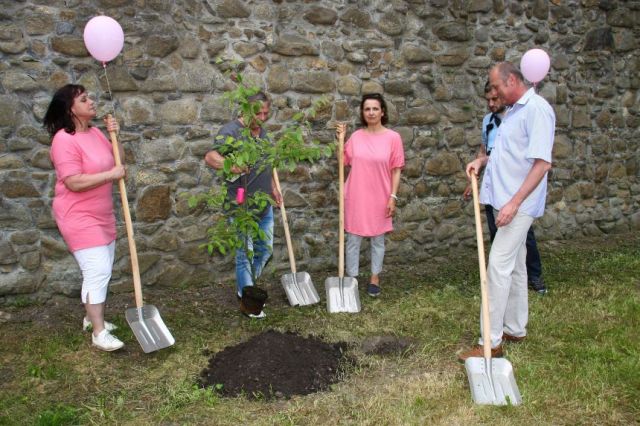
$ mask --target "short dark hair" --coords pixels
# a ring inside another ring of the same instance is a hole
[[[491,92],[492,88],[489,80],[487,80],[484,87],[484,93],[485,95],[490,92]]]
[[[71,110],[75,98],[80,95],[86,92],[85,86],[74,84],[67,84],[56,91],[50,103],[43,120],[43,125],[51,136],[55,135],[59,129],[64,129],[71,134],[75,134],[75,124],[73,120],[73,114]]]
[[[523,75],[517,67],[511,63],[506,61],[497,64],[496,67],[502,81],[505,83],[510,75],[514,75],[517,80],[524,83],[525,80]]]
[[[260,90],[254,94],[247,97],[248,105],[249,108],[248,111],[241,112],[241,114],[248,114],[248,118],[247,116],[246,119],[250,119],[254,117],[258,113],[262,107],[264,103],[270,104],[270,100],[264,91]]]
[[[252,95],[248,96],[247,100],[251,103],[258,102],[265,102],[270,103],[270,99],[268,97],[265,92],[261,91],[258,92]]]
[[[365,101],[373,99],[378,101],[380,105],[381,109],[383,113],[381,120],[382,125],[386,125],[388,123],[388,119],[387,106],[382,94],[378,93],[369,93],[363,95],[360,105],[360,115],[361,125],[366,128],[367,123],[364,117],[363,109]]]

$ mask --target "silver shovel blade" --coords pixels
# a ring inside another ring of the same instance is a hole
[[[517,385],[515,379],[512,366],[508,360],[501,358],[495,358],[487,359],[479,357],[470,357],[465,362],[465,368],[467,372],[473,400],[476,404],[491,405],[518,405],[522,403],[522,399]]]
[[[361,307],[358,289],[358,284],[356,279],[352,277],[330,277],[325,280],[325,284],[327,304],[327,308],[329,313],[345,312],[354,313],[360,312]]]
[[[319,296],[311,280],[310,275],[306,272],[297,272],[296,274],[290,273],[282,276],[281,281],[286,293],[288,299],[291,306],[303,306],[318,303],[320,300]]]
[[[125,315],[127,321],[142,348],[145,353],[156,351],[173,345],[175,341],[173,337],[161,318],[160,314],[156,307],[152,305],[145,305],[140,308],[130,308],[126,310]]]

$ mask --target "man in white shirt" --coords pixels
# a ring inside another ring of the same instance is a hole
[[[487,102],[487,106],[490,112],[483,117],[482,124],[482,142],[476,157],[480,157],[485,155],[489,156],[494,146],[497,133],[506,109],[505,106],[499,98],[496,91],[492,89],[490,82],[487,80],[484,90],[484,95]],[[527,232],[526,245],[527,252],[526,257],[527,276],[529,288],[540,295],[544,295],[548,292],[542,275],[542,266],[541,257],[538,249],[533,226]],[[494,209],[490,204],[485,204],[485,212],[490,235],[490,240],[492,243],[498,230],[495,224]],[[471,196],[471,186],[469,183],[463,193],[464,200],[468,200]]]
[[[507,111],[498,130],[491,156],[481,156],[466,165],[466,175],[477,174],[486,165],[486,169],[480,192],[480,202],[494,207],[498,229],[489,254],[488,277],[492,356],[502,356],[502,341],[522,341],[526,336],[526,327],[528,320],[528,303],[525,241],[529,229],[534,219],[543,215],[545,206],[547,182],[547,174],[550,169],[555,127],[555,115],[549,103],[526,84],[520,71],[512,63],[504,62],[492,67],[489,76],[490,84],[504,104],[511,106]],[[470,357],[483,357],[482,336],[477,346],[459,356],[461,362]]]

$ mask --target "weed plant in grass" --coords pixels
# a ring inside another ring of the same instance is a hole
[[[619,425],[636,424],[640,414],[640,244],[640,235],[541,243],[545,277],[550,291],[545,297],[530,293],[530,319],[527,338],[523,343],[506,345],[506,355],[512,364],[524,403],[517,407],[474,406],[463,366],[456,361],[456,353],[477,341],[480,298],[475,248],[451,254],[447,259],[416,265],[390,265],[383,279],[386,284],[383,296],[373,300],[362,293],[362,312],[356,315],[328,314],[322,304],[300,308],[289,307],[283,293],[277,298],[280,272],[273,272],[270,280],[270,316],[262,322],[240,318],[228,287],[217,290],[218,283],[203,283],[203,287],[182,290],[151,288],[147,291],[159,307],[177,342],[173,348],[144,355],[121,317],[132,295],[111,295],[109,311],[116,313],[126,347],[117,353],[102,353],[91,348],[89,336],[78,331],[83,312],[78,302],[0,308],[10,321],[1,324],[0,371],[0,424],[210,424],[298,424],[417,425],[430,424],[557,425],[596,424]],[[197,388],[198,373],[214,353],[247,340],[268,329],[318,336],[330,344],[343,341],[351,345],[348,355],[357,361],[343,382],[333,384],[328,391],[288,399],[252,400],[244,397],[220,398],[215,391]],[[366,338],[383,335],[412,338],[414,349],[397,355],[367,355],[359,346]]]

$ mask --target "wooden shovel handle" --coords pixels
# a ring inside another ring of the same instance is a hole
[[[482,305],[481,309],[482,313],[482,327],[483,347],[484,359],[491,359],[491,341],[489,308],[489,304],[487,282],[487,276],[483,236],[481,221],[479,202],[477,178],[473,170],[471,175],[475,222],[478,252],[480,279],[481,295]]]
[[[291,238],[288,223],[284,201],[284,195],[280,207],[285,236],[286,241],[289,260],[290,264],[291,272],[295,275],[297,273],[295,259],[293,251]],[[282,193],[278,176],[277,169],[273,168],[273,177],[277,190],[281,195]]]
[[[140,309],[143,305],[142,290],[141,285],[137,252],[134,238],[133,237],[133,230],[126,189],[124,178],[120,178],[118,182],[126,228],[129,246],[133,277],[135,297],[136,307]],[[121,165],[120,153],[118,147],[118,142],[116,134],[114,131],[110,131],[109,133],[112,144],[113,153],[116,165]],[[110,113],[107,118],[111,118]]]
[[[345,132],[339,132],[338,137],[338,156],[339,178],[339,238],[338,273],[339,278],[344,278],[344,138]]]

